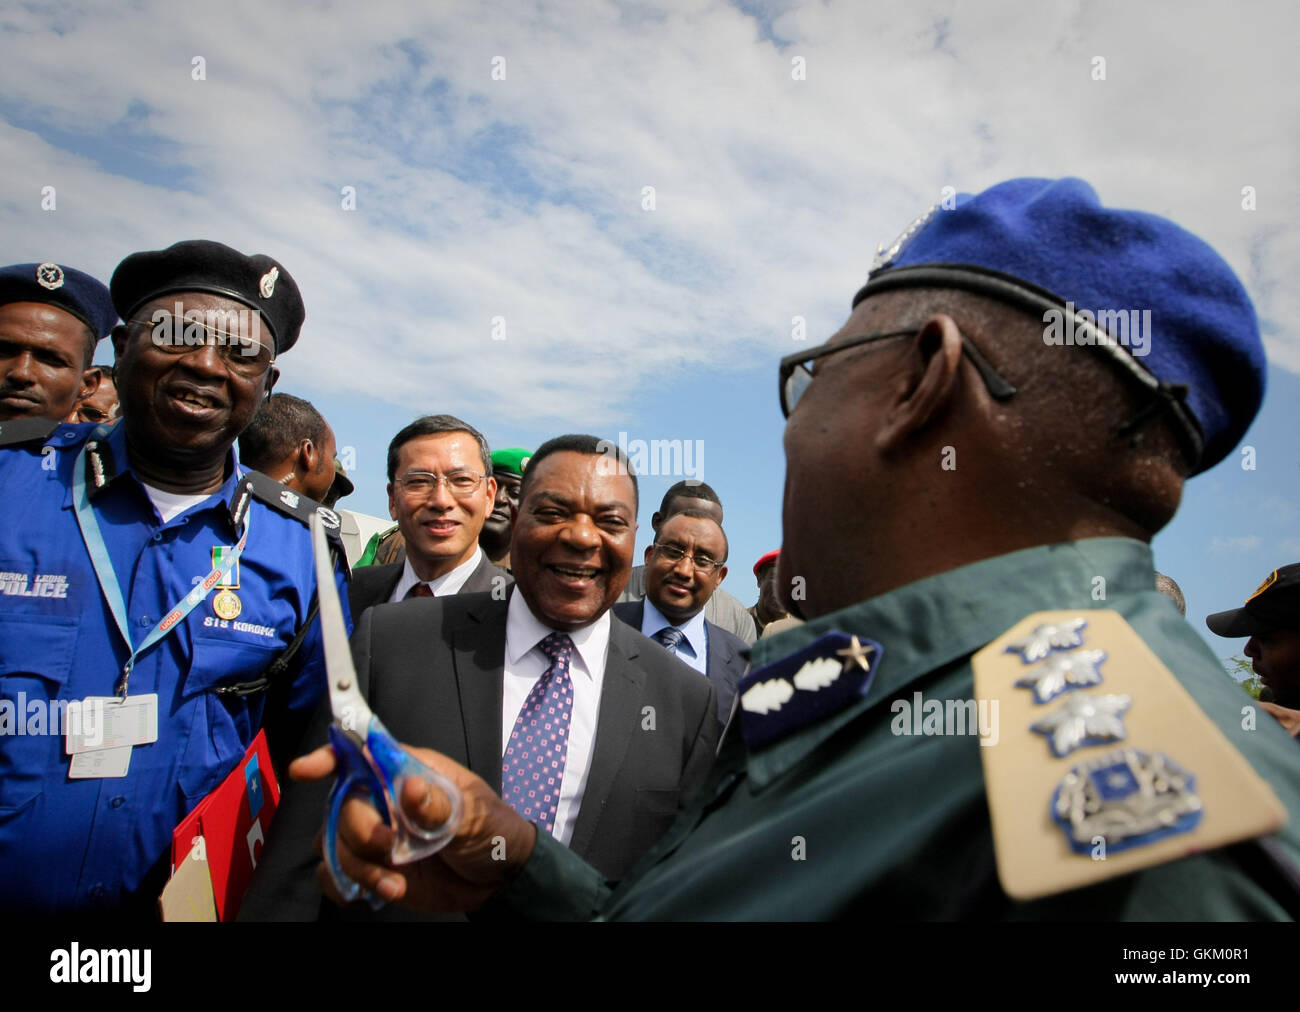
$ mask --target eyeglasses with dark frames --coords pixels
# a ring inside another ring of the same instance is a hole
[[[690,555],[682,548],[673,544],[656,542],[652,546],[656,553],[666,560],[675,565],[685,558],[689,557],[695,570],[704,576],[721,567],[722,563],[707,555]]]
[[[779,364],[779,394],[783,414],[787,419],[814,379],[811,366],[817,359],[881,340],[917,334],[921,328],[914,327],[852,338],[832,344],[828,342],[810,350],[784,357]],[[975,368],[993,398],[1000,401],[1007,400],[1016,393],[1016,388],[1001,376],[973,343],[963,334],[963,353]]]

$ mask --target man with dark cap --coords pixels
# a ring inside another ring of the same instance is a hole
[[[512,511],[518,507],[523,472],[532,456],[532,451],[517,447],[493,451],[491,458],[493,476],[497,483],[492,509],[485,520],[479,538],[480,545],[489,561],[505,571],[510,572],[509,554],[512,528]]]
[[[295,492],[322,503],[337,478],[335,463],[336,438],[333,431],[319,411],[307,401],[285,393],[274,393],[259,409],[238,439],[240,461],[245,467],[268,475]]]
[[[312,622],[315,583],[308,522],[313,513],[336,533],[336,515],[239,466],[231,447],[271,389],[276,359],[296,342],[305,314],[297,286],[282,265],[265,255],[249,256],[215,242],[191,241],[126,257],[113,275],[110,292],[124,323],[112,332],[124,419],[112,428],[45,423],[42,432],[0,433],[0,555],[6,571],[0,579],[0,728],[22,708],[43,720],[41,733],[14,734],[0,749],[0,909],[36,917],[150,917],[167,874],[174,826],[234,768],[264,724],[273,756],[296,747],[296,734],[325,689],[318,622]]]
[[[778,373],[787,460],[780,584],[802,577],[806,599],[792,602],[807,624],[755,644],[735,717],[698,799],[615,892],[593,871],[504,807],[476,778],[439,755],[419,753],[461,787],[461,834],[433,859],[394,869],[373,807],[351,804],[337,834],[347,874],[381,896],[431,908],[470,908],[493,894],[531,916],[624,919],[1283,919],[1300,914],[1300,788],[1294,780],[1294,744],[1276,724],[1242,729],[1239,694],[1208,649],[1155,586],[1149,540],[1175,513],[1184,480],[1228,456],[1259,410],[1265,358],[1251,301],[1229,267],[1204,242],[1158,216],[1104,207],[1083,180],[1015,179],[922,217],[875,261],[846,326],[827,343],[783,359]],[[444,796],[409,784],[404,807],[424,826],[442,823]],[[294,765],[301,777],[328,776],[334,756],[321,749]],[[490,861],[490,838],[500,837],[506,861]],[[828,512],[831,500],[861,505]]]
[[[0,269],[0,422],[21,418],[67,419],[79,402],[93,395],[98,385],[100,373],[91,369],[96,343],[111,331],[118,318],[107,288],[94,278],[77,269],[50,262],[11,265]]]
[[[682,480],[670,487],[662,498],[660,508],[652,515],[651,526],[656,538],[663,523],[670,517],[683,510],[701,510],[713,517],[720,527],[723,522],[723,507],[716,491],[706,483],[692,480]],[[706,620],[742,639],[748,646],[758,638],[753,621],[743,603],[726,591],[720,588],[709,597],[704,613]],[[619,599],[620,603],[641,601],[646,596],[647,566],[641,565],[632,569],[627,586]]]
[[[1205,621],[1212,632],[1223,637],[1249,637],[1243,651],[1265,687],[1260,697],[1262,705],[1279,720],[1293,737],[1300,737],[1300,563],[1275,568],[1241,607],[1209,615]]]

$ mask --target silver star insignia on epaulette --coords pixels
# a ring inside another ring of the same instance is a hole
[[[1099,695],[1076,693],[1068,696],[1054,712],[1031,726],[1031,730],[1046,735],[1054,756],[1061,758],[1085,744],[1102,744],[1123,740],[1126,736],[1123,717],[1133,701],[1128,695]]]
[[[1076,618],[1057,623],[1039,625],[1028,635],[1011,643],[1005,648],[1005,652],[1019,653],[1023,663],[1030,664],[1045,658],[1054,650],[1064,650],[1077,648],[1083,645],[1082,629],[1086,627],[1086,620],[1082,618]]]
[[[864,672],[870,672],[870,660],[875,648],[869,644],[862,644],[855,634],[851,639],[851,645],[836,652],[836,656],[844,658],[843,665],[843,671],[847,672],[855,663],[861,667]]]
[[[1075,653],[1054,655],[1032,669],[1030,673],[1015,682],[1016,687],[1031,689],[1034,693],[1036,703],[1042,704],[1071,689],[1099,683],[1104,679],[1098,668],[1107,656],[1102,650],[1087,650]]]

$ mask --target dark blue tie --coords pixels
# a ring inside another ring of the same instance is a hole
[[[677,654],[679,646],[686,640],[684,632],[674,626],[667,626],[655,633],[653,638],[673,654]]]
[[[569,670],[574,643],[565,633],[551,633],[538,644],[552,663],[532,688],[517,717],[503,756],[502,777],[502,797],[520,815],[552,833],[566,764],[568,737],[573,700],[573,688]]]

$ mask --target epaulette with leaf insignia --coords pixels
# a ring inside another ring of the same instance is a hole
[[[975,696],[1000,715],[1001,730],[996,745],[980,749],[1000,882],[1013,899],[1030,900],[1080,887],[1277,830],[1288,818],[1277,797],[1122,616],[1113,610],[1038,612],[1027,617],[972,657]]]
[[[319,516],[333,552],[342,565],[345,572],[349,572],[345,550],[341,535],[341,519],[335,511],[271,478],[263,473],[249,470],[245,472],[238,484],[230,506],[232,515],[238,523],[251,500],[256,500],[300,521],[303,525],[309,527],[311,516]]]

